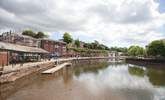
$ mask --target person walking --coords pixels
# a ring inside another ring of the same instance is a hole
[[[16,55],[14,58],[14,66],[16,66],[17,60]]]
[[[20,60],[20,66],[22,67],[24,63],[23,57],[21,55]]]
[[[13,69],[14,66],[13,57],[11,57],[11,61],[10,62],[12,66]]]

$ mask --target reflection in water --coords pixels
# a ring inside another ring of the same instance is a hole
[[[106,62],[99,62],[101,63],[97,63],[91,64],[91,63],[87,65],[88,64],[81,64],[80,66],[76,66],[74,69],[74,72],[76,76],[78,76],[82,73],[93,73],[98,74],[99,70],[102,70],[108,67],[108,63]]]
[[[160,70],[162,69],[157,70],[153,69],[148,69],[147,72],[148,70],[147,75],[151,83],[156,86],[165,86],[165,70]]]
[[[70,80],[71,81],[73,77],[73,72],[72,67],[67,67],[63,68],[63,80],[66,85],[69,84]]]
[[[165,70],[160,70],[162,71],[156,69],[146,68],[138,66],[131,66],[124,64],[116,64],[114,65],[109,65],[109,67],[103,70],[100,70],[96,75],[92,73],[81,74],[79,77],[76,77],[77,80],[86,84],[86,88],[92,93],[98,95],[101,93],[105,93],[103,92],[107,89],[111,89],[114,93],[119,94],[119,96],[122,96],[129,100],[153,100],[160,100],[165,99],[165,86],[164,88],[165,80],[163,79],[165,76]],[[155,85],[159,86],[160,87],[155,87]],[[153,78],[151,77],[154,76]]]
[[[111,100],[109,99],[116,100],[165,100],[165,70],[160,69],[156,69],[134,65],[123,63],[119,63],[97,62],[99,61],[93,62],[91,61],[87,62],[79,62],[75,65],[71,67],[67,67],[51,75],[41,75],[40,73],[36,73],[32,75],[28,76],[13,83],[9,84],[2,85],[0,88],[1,89],[0,100],[57,100]]]
[[[135,67],[128,67],[128,70],[131,75],[135,75],[140,77],[144,77],[145,73],[145,72],[144,68],[142,68],[134,66]]]
[[[133,66],[135,67],[128,67],[129,73],[132,75],[134,75],[142,77],[146,76],[150,79],[148,80],[153,84],[151,85],[158,86],[165,86],[165,70],[160,69],[146,68],[138,66]]]

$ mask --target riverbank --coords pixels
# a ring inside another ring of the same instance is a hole
[[[133,65],[125,63],[112,63],[108,61],[110,60],[104,59],[99,59],[95,60],[78,60],[72,61],[73,67],[66,67],[53,74],[49,75],[43,75],[39,72],[33,73],[15,81],[7,84],[2,84],[0,87],[0,100],[104,100],[102,99],[109,100],[135,100],[133,99],[140,100],[154,100],[156,97],[156,100],[164,100],[165,98],[165,71],[162,69],[155,69],[141,66]]]
[[[161,59],[151,58],[126,58],[126,60],[125,58],[126,62],[137,62],[145,64],[165,64],[165,59]]]
[[[7,66],[4,67],[3,71],[1,71],[2,75],[0,77],[0,84],[11,82],[15,81],[16,80],[25,76],[38,71],[44,69],[51,67],[53,67],[53,66],[55,63],[56,62],[60,63],[63,62],[77,60],[81,60],[96,59],[107,59],[110,57],[74,57],[70,58],[63,58],[53,59],[49,61],[45,61],[37,62],[26,63],[22,65],[18,64],[14,66],[11,65]]]
[[[54,65],[54,63],[52,62],[41,62],[43,63],[39,63],[36,65],[22,66],[21,65],[22,68],[15,67],[17,68],[10,70],[5,70],[1,76],[0,77],[0,84],[12,82],[16,80],[32,73],[39,71],[39,70],[48,68]]]

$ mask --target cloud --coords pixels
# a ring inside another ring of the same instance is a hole
[[[1,0],[0,3],[1,8],[2,8],[8,11],[9,12],[15,13],[15,14],[19,15],[32,14],[41,13],[45,11],[45,4],[44,2],[40,2],[40,0],[35,0],[31,1],[27,0],[11,0],[13,1],[9,0]]]
[[[28,29],[32,29],[36,31],[43,31],[51,33],[58,33],[69,32],[76,37],[81,36],[85,36],[89,37],[94,39],[92,40],[97,40],[109,46],[128,46],[134,44],[141,45],[143,46],[153,40],[162,38],[165,36],[161,30],[165,23],[165,13],[159,12],[159,2],[154,0],[82,0],[41,0],[0,0],[0,30],[9,29],[19,30]],[[54,36],[56,35],[51,35]]]
[[[144,1],[138,0],[118,0],[120,1],[115,3],[111,2],[109,4],[105,3],[97,5],[94,7],[93,8],[93,12],[101,16],[104,20],[108,21],[113,22],[113,21],[121,23],[133,23],[133,24],[137,22],[145,22],[150,20],[154,18],[155,17],[157,17],[152,14],[152,10],[156,8],[150,8],[150,6],[156,6],[158,5],[154,3],[150,0],[151,1],[147,0],[142,0]]]
[[[103,70],[99,70],[97,74],[90,72],[85,74],[83,73],[78,76],[79,77],[74,77],[75,80],[79,82],[84,84],[85,90],[86,88],[89,92],[90,93],[97,95],[99,95],[102,93],[106,94],[105,93],[105,91],[110,90],[108,89],[112,90],[111,93],[113,90],[118,91],[123,91],[124,95],[128,94],[132,96],[133,96],[134,99],[140,97],[137,96],[137,90],[139,91],[138,93],[140,94],[145,94],[144,96],[150,99],[151,95],[153,98],[153,100],[158,100],[161,98],[165,98],[164,94],[165,92],[164,88],[159,88],[152,85],[147,76],[141,77],[135,76],[130,74],[128,70],[128,66],[124,65],[110,65],[110,66]],[[129,90],[129,93],[126,91]],[[143,95],[139,95],[141,96]]]

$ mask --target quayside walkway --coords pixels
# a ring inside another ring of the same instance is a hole
[[[21,64],[17,64],[13,66],[12,65],[4,66],[3,71],[1,72],[6,73],[7,73],[19,70],[31,67],[44,64],[49,63],[58,62],[62,62],[76,60],[80,60],[95,59],[104,59],[109,57],[72,57],[70,58],[60,58],[48,60],[43,60],[39,62],[32,62],[24,63],[23,65]]]
[[[17,64],[13,66],[12,65],[6,66],[5,66],[3,70],[0,71],[0,84],[11,82],[12,82],[22,77],[30,74],[34,72],[36,72],[42,69],[46,69],[52,66],[52,67],[59,63],[64,62],[64,63],[67,62],[74,60],[81,60],[96,59],[108,59],[108,57],[74,57],[70,58],[62,58],[47,60],[43,60],[39,62],[33,62],[21,64]],[[59,69],[57,68],[62,68],[63,66],[62,67],[58,67],[53,69],[54,70],[49,70],[53,72],[55,71]],[[58,65],[59,66],[62,64]]]

